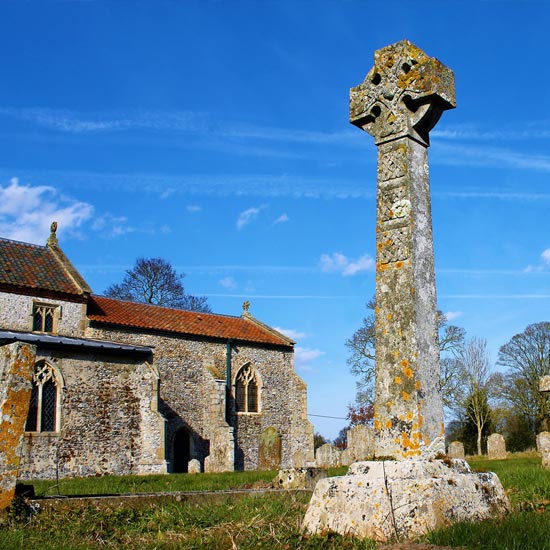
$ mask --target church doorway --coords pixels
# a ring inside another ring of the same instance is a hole
[[[188,472],[188,465],[190,458],[191,450],[190,435],[187,429],[182,427],[178,429],[174,436],[173,445],[173,466],[172,471],[175,473],[179,473]]]

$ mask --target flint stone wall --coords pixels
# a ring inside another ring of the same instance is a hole
[[[496,433],[489,435],[487,442],[487,451],[489,459],[504,459],[507,457],[506,450],[506,446],[504,438],[501,434]]]
[[[55,299],[49,299],[2,292],[0,292],[0,328],[7,330],[11,330],[25,332],[32,331],[33,320],[32,316],[34,303],[47,304],[51,304],[52,306],[61,307],[61,313],[57,323],[58,334],[63,336],[80,337],[83,335],[85,326],[85,318],[86,306],[81,303],[77,303]]]
[[[58,371],[62,378],[62,388],[58,394],[61,401],[61,430],[57,432],[27,432],[24,439],[19,477],[23,479],[42,478],[56,478],[56,471],[60,477],[85,476],[112,474],[117,475],[163,473],[167,471],[164,456],[164,420],[158,411],[158,376],[153,367],[143,360],[131,360],[103,354],[77,354],[69,355],[65,352],[44,350],[39,348],[35,360],[45,360]]]
[[[204,462],[205,457],[211,454],[210,439],[218,427],[230,425],[234,430],[235,446],[235,469],[253,470],[258,468],[259,442],[260,434],[268,427],[274,427],[282,436],[281,467],[291,467],[294,454],[299,450],[305,452],[308,459],[313,461],[313,427],[307,418],[307,400],[306,385],[294,371],[293,352],[287,349],[262,347],[243,343],[238,345],[239,353],[233,357],[231,368],[231,384],[233,397],[236,376],[241,367],[249,363],[257,372],[259,385],[259,413],[235,413],[234,397],[230,401],[230,423],[225,423],[223,407],[214,413],[212,406],[205,406],[218,391],[218,381],[226,381],[226,343],[222,342],[187,338],[176,335],[107,328],[91,325],[86,332],[87,337],[154,347],[155,355],[154,362],[160,373],[160,395],[161,411],[167,420],[166,441],[168,462],[174,462],[173,443],[175,432],[182,427],[188,429],[192,439],[192,457]]]

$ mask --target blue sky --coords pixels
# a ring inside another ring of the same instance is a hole
[[[166,1],[5,1],[0,4],[0,236],[44,244],[52,220],[58,220],[60,244],[97,294],[119,280],[137,257],[163,257],[184,273],[187,291],[206,296],[215,312],[239,316],[242,302],[249,298],[253,315],[297,339],[296,369],[309,385],[309,413],[343,418],[355,392],[355,379],[347,372],[345,340],[358,328],[374,290],[376,149],[371,137],[348,124],[348,89],[360,83],[373,64],[374,50],[406,38],[455,71],[457,110],[446,112],[431,134],[430,157],[434,235],[439,308],[472,336],[487,338],[493,362],[500,346],[530,323],[550,320],[550,148],[549,53],[550,3],[544,0],[428,1]],[[345,421],[311,416],[317,431],[333,439]]]

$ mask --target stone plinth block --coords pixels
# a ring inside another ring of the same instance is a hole
[[[542,432],[537,435],[537,449],[541,456],[542,460],[542,468],[550,468],[550,432]]]
[[[451,458],[463,459],[465,458],[465,454],[464,447],[463,443],[459,441],[454,441],[449,444],[448,452],[448,456]]]
[[[506,451],[506,447],[504,437],[500,434],[496,433],[489,436],[487,442],[487,451],[489,459],[505,459],[507,456]]]
[[[22,444],[24,436],[24,429],[29,407],[31,394],[33,370],[35,359],[36,347],[28,344],[15,343],[10,345],[0,347],[0,510],[7,508],[10,504],[15,494],[16,480],[20,462]]]
[[[449,461],[437,460],[429,461],[408,459],[400,461],[368,461],[353,464],[346,476],[326,478],[318,482],[306,513],[302,528],[307,533],[335,532],[340,534],[383,541],[414,539],[431,531],[461,521],[478,521],[502,515],[510,510],[510,505],[498,477],[492,473],[473,473],[465,461],[457,459]]]
[[[545,376],[540,378],[539,385],[539,391],[542,392],[550,392],[550,376]]]
[[[317,468],[305,467],[303,468],[298,468],[284,469],[279,471],[277,476],[273,482],[275,487],[285,489],[314,489],[317,482],[321,479],[327,478],[327,473],[325,469]]]

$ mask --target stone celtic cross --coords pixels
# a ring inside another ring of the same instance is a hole
[[[378,147],[377,224],[376,233],[377,256],[376,295],[376,383],[375,412],[376,454],[400,459],[410,457],[425,457],[444,450],[443,406],[441,398],[436,296],[427,149],[429,145],[429,133],[445,110],[455,107],[454,75],[452,71],[406,40],[375,51],[375,63],[362,84],[350,90],[350,122],[373,136]]]

